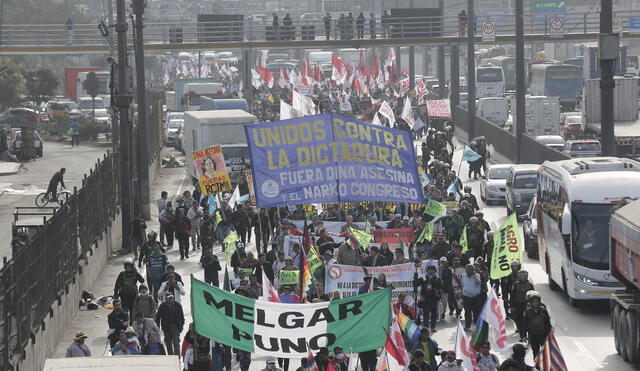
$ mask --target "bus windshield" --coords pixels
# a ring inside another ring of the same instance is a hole
[[[477,82],[498,82],[502,81],[502,69],[498,68],[483,68],[477,70]]]
[[[569,67],[568,65],[564,67],[548,67],[546,73],[547,79],[555,80],[562,79],[579,79],[579,69],[573,66]]]
[[[594,204],[574,203],[572,207],[572,258],[575,263],[587,268],[601,270],[609,270],[609,226],[611,204]]]

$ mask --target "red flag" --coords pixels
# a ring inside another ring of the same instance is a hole
[[[354,78],[353,80],[353,84],[352,88],[360,93],[361,91],[360,83],[358,78]]]
[[[321,72],[319,67],[316,63],[314,70],[314,80],[318,82],[319,81],[321,81]]]
[[[365,61],[364,53],[362,49],[360,51],[358,66],[358,69],[361,75],[363,76],[367,76],[366,66]]]
[[[312,72],[310,65],[309,60],[305,58],[305,61],[302,72],[304,76],[309,76],[313,73]]]
[[[403,338],[397,319],[396,315],[392,307],[392,312],[393,314],[391,324],[387,333],[387,339],[385,344],[385,348],[390,356],[397,360],[401,366],[408,366],[410,362],[410,358],[406,349]]]
[[[370,69],[370,76],[372,76],[374,78],[378,76],[379,72],[379,68],[378,61],[377,57],[375,57],[374,56],[372,65]]]
[[[287,70],[283,65],[281,68],[281,76],[284,80],[284,81],[288,82],[289,81],[289,77],[287,71]]]

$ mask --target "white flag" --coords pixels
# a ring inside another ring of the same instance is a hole
[[[491,340],[493,349],[501,353],[506,354],[510,351],[510,349],[507,338],[505,318],[502,307],[492,286],[489,289],[488,295],[480,315],[481,318],[488,323],[493,335],[489,337]]]
[[[465,370],[470,371],[479,371],[476,359],[469,338],[467,337],[460,321],[458,321],[456,340],[455,348],[456,358],[461,359],[464,366]]]
[[[352,351],[349,357],[348,371],[355,371],[357,370],[358,358],[359,357],[358,354],[354,354]]]
[[[299,115],[304,116],[306,111],[305,107],[305,103],[304,96],[300,93],[294,90],[292,93],[293,93],[293,97],[292,104],[294,110],[296,110]]]
[[[295,114],[291,105],[281,100],[280,103],[280,120],[290,119],[291,118],[295,117]]]
[[[251,70],[252,78],[252,85],[255,87],[253,88],[259,89],[262,84],[260,75],[256,70],[252,68]]]
[[[372,124],[377,125],[381,125],[381,122],[380,121],[377,113],[374,113],[374,116],[371,122]]]
[[[382,104],[380,108],[378,113],[383,116],[389,120],[391,126],[395,125],[395,115],[392,108],[391,107],[385,99]]]
[[[401,117],[404,120],[408,123],[409,127],[413,129],[414,128],[415,118],[414,118],[412,106],[409,97],[406,97]]]

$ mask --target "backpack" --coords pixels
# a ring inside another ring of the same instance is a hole
[[[530,308],[526,314],[528,318],[527,330],[531,335],[538,336],[546,336],[546,320],[547,312],[542,307],[537,314]]]
[[[126,273],[125,274],[123,278],[121,291],[123,292],[132,293],[137,293],[138,288],[137,287],[137,274],[134,273],[136,272],[130,272],[134,274],[130,274]]]

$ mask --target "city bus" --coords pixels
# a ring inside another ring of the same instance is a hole
[[[486,62],[502,68],[504,72],[506,90],[511,91],[516,89],[516,60],[514,56],[506,56],[504,55],[486,59],[483,60]],[[525,57],[525,65],[529,63],[529,59]],[[525,82],[527,72],[525,68]]]
[[[558,62],[550,63],[537,64],[531,65],[531,95],[540,96],[559,97],[561,105],[565,111],[571,111],[575,110],[578,95],[582,87],[582,79],[579,66],[564,64]]]
[[[476,68],[475,75],[476,73],[476,98],[497,97],[502,97],[505,92],[505,76],[502,68],[491,64],[483,64]]]
[[[550,162],[546,161],[540,167],[538,178],[536,219],[537,223],[539,260],[549,279],[550,289],[555,290],[561,289],[566,292],[572,305],[576,305],[581,300],[592,300],[609,299],[610,294],[624,286],[609,274],[609,223],[611,210],[617,202],[626,197],[640,197],[640,162],[628,159],[611,157],[592,157]]]

